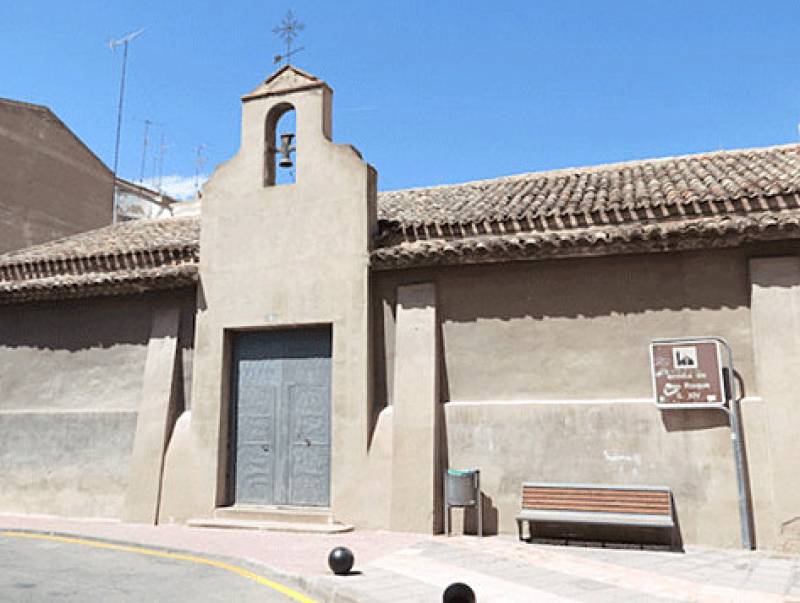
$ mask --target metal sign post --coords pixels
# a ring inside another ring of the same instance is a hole
[[[684,339],[663,339],[653,340],[650,346],[651,368],[655,401],[658,407],[664,409],[720,409],[728,415],[736,471],[741,538],[743,548],[750,550],[754,549],[753,526],[750,508],[747,467],[743,441],[738,387],[734,387],[734,372],[732,351],[726,341],[719,337],[697,337]]]
[[[751,550],[755,549],[750,508],[748,481],[748,471],[744,451],[741,424],[740,401],[734,398],[731,402],[731,406],[728,413],[731,427],[731,437],[736,467],[741,536],[743,549]]]

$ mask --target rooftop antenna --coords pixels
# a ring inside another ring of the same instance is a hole
[[[120,87],[116,133],[115,151],[113,168],[112,211],[112,223],[117,223],[116,182],[118,168],[121,132],[126,71],[129,43],[144,32],[143,28],[136,31],[129,33],[121,38],[109,40],[109,48],[113,51],[118,46],[123,46],[123,57]]]
[[[162,132],[160,139],[158,162],[157,179],[157,186],[158,192],[163,194],[162,182],[163,180],[163,174],[164,158],[168,145],[166,144],[165,137],[164,133]]]
[[[140,168],[139,180],[140,184],[144,183],[145,168],[147,149],[149,142],[148,135],[150,126],[154,123],[149,119],[144,119],[144,130],[143,139],[142,156]]]
[[[292,48],[294,40],[304,28],[304,24],[296,19],[291,10],[288,10],[280,25],[272,29],[274,34],[282,38],[286,46],[286,50],[284,54],[275,55],[274,60],[274,64],[285,62],[288,66],[291,57],[304,49],[304,47]]]
[[[194,186],[196,198],[200,196],[200,176],[202,169],[206,163],[207,159],[205,152],[208,147],[202,143],[195,148],[196,153]]]

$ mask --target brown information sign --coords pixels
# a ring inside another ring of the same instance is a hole
[[[729,357],[726,346],[723,341],[713,338],[697,338],[678,340],[656,340],[651,343],[651,367],[656,404],[662,407],[681,408],[703,408],[723,406],[726,402],[723,368],[729,364],[723,361]]]

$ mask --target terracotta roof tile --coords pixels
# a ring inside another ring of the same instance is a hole
[[[50,297],[69,297],[136,292],[189,285],[196,280],[199,257],[199,219],[182,217],[152,220],[137,220],[82,233],[0,256],[0,303],[10,303]]]
[[[794,220],[800,212],[800,144],[720,152],[533,173],[456,185],[404,190],[382,193],[379,198],[380,232],[372,258],[373,269],[385,269],[466,261],[509,259],[507,252],[509,233],[528,233],[524,253],[512,244],[517,258],[556,254],[530,244],[531,240],[558,243],[559,254],[612,253],[642,251],[639,234],[652,231],[653,224],[658,224],[661,250],[677,248],[675,237],[725,236],[728,244],[774,236],[777,227],[785,238],[799,237]],[[745,217],[747,229],[739,219],[735,236],[729,228],[731,216]],[[468,260],[455,251],[474,248],[482,251]],[[572,248],[567,252],[562,241],[579,241],[580,252]],[[776,225],[759,215],[759,211],[776,218]],[[607,243],[614,240],[614,251]]]
[[[606,226],[544,231],[525,231],[511,234],[497,233],[447,239],[422,239],[376,249],[372,254],[372,268],[378,270],[389,270],[427,266],[482,263],[532,259],[579,257],[628,253],[645,253],[720,248],[738,246],[748,242],[800,238],[800,211],[784,210],[776,211],[754,212],[748,215],[698,218],[663,222],[617,224]]]
[[[747,197],[783,195],[800,192],[800,144],[756,149],[719,152],[526,174],[456,185],[411,189],[381,193],[378,215],[384,220],[403,226],[474,223],[556,215],[564,216],[618,209],[623,210],[664,206],[696,204],[695,213],[711,202]]]
[[[378,194],[379,231],[371,258],[373,269],[383,270],[429,265],[715,247],[737,245],[748,241],[800,237],[800,145],[789,145],[526,174],[464,184],[386,192]],[[0,256],[0,303],[49,297],[106,294],[179,286],[195,282],[199,257],[199,217],[177,217],[165,219],[132,221],[92,231]]]
[[[34,246],[0,256],[0,267],[21,263],[79,257],[110,256],[129,253],[133,251],[146,252],[169,249],[178,249],[188,246],[196,246],[199,238],[199,221],[195,218],[178,217],[172,218],[145,220],[134,220],[81,233]]]

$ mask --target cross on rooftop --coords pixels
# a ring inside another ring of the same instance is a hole
[[[274,59],[274,63],[279,63],[285,60],[288,65],[290,57],[304,49],[303,46],[292,50],[292,45],[295,39],[304,28],[304,24],[296,19],[291,10],[288,10],[280,25],[272,29],[273,33],[282,38],[286,46],[286,52],[282,55],[276,55]]]

